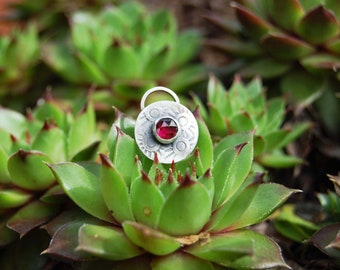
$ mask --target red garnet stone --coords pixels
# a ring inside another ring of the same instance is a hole
[[[178,125],[176,121],[174,119],[170,118],[160,118],[155,124],[154,135],[156,136],[157,140],[163,143],[169,143],[173,142],[176,138],[178,133]]]

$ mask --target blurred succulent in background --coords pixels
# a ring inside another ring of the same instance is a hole
[[[211,75],[207,89],[207,111],[197,97],[195,97],[196,104],[200,106],[202,112],[202,116],[205,120],[211,133],[216,136],[216,140],[221,140],[218,146],[223,148],[223,141],[228,141],[228,137],[224,138],[226,135],[230,135],[248,131],[255,130],[254,145],[254,157],[256,162],[263,166],[279,168],[290,167],[301,163],[303,160],[297,157],[289,155],[284,152],[284,147],[288,144],[296,139],[311,126],[309,122],[302,122],[284,126],[286,114],[285,100],[282,98],[273,98],[267,101],[265,92],[260,79],[256,78],[248,84],[244,84],[239,77],[236,77],[228,92],[219,80]]]
[[[16,99],[19,94],[23,94],[30,88],[33,78],[34,71],[39,61],[40,53],[40,46],[36,26],[30,25],[25,29],[20,31],[17,29],[8,35],[0,37],[0,103],[3,104],[9,103],[11,99]]]
[[[64,112],[61,108],[56,105],[50,97],[35,109],[28,112],[26,117],[18,112],[0,107],[0,238],[0,247],[5,246],[17,238],[16,231],[21,237],[33,229],[44,223],[59,212],[59,203],[63,191],[57,184],[55,178],[45,163],[78,160],[92,160],[97,149],[99,136],[95,121],[94,112],[90,101],[79,114],[75,116],[69,111]]]
[[[296,191],[274,183],[264,183],[261,176],[251,171],[253,156],[253,132],[243,133],[228,137],[223,142],[223,148],[218,145],[213,149],[212,140],[203,120],[196,111],[200,134],[196,151],[186,160],[168,165],[159,163],[156,155],[153,162],[141,155],[133,137],[134,121],[118,113],[107,139],[108,153],[100,155],[101,164],[84,165],[75,163],[66,163],[50,164],[51,169],[66,193],[86,214],[78,209],[63,213],[46,225],[46,229],[53,236],[49,247],[44,253],[56,255],[75,260],[89,259],[95,257],[116,261],[114,269],[178,269],[266,269],[279,266],[287,267],[282,258],[279,246],[268,237],[247,228],[264,220],[292,194]]]
[[[67,30],[67,16],[80,9],[88,8],[93,9],[101,7],[107,4],[120,2],[115,0],[77,0],[73,1],[59,0],[39,0],[35,1],[26,0],[14,1],[14,3],[9,3],[8,12],[1,20],[18,22],[22,24],[34,21],[37,25],[40,33],[47,35],[52,35],[59,34]],[[50,12],[46,12],[47,9]]]
[[[129,102],[139,100],[144,90],[156,85],[166,85],[181,92],[189,86],[203,79],[203,66],[189,63],[196,56],[200,43],[200,36],[197,31],[186,30],[182,32],[178,32],[176,21],[173,15],[165,10],[149,12],[140,4],[129,1],[118,6],[108,7],[97,13],[80,11],[73,14],[70,18],[70,34],[66,40],[53,41],[44,47],[44,59],[46,63],[68,82],[76,86],[95,85],[99,88],[109,88],[112,92],[113,98],[100,94],[102,100],[108,103],[108,100],[117,107],[121,108]]]
[[[314,1],[294,0],[281,1],[269,0],[254,1],[250,0],[242,0],[232,3],[236,16],[236,21],[226,21],[213,15],[209,18],[231,34],[222,40],[212,40],[207,43],[215,46],[233,55],[238,63],[234,71],[246,77],[260,76],[270,82],[279,82],[279,86],[284,93],[288,93],[290,98],[301,108],[317,100],[320,116],[328,130],[336,134],[340,133],[340,101],[337,95],[340,84],[340,73],[339,69],[340,63],[340,29],[339,25],[340,19],[340,10],[337,0],[318,0]]]

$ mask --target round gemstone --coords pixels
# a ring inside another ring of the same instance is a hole
[[[178,133],[178,126],[177,122],[174,119],[170,118],[162,118],[155,122],[155,124],[154,133],[158,141],[162,142],[163,143],[169,143],[173,142],[176,138]]]

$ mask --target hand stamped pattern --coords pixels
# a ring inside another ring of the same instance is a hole
[[[137,144],[144,155],[153,160],[156,152],[160,163],[168,163],[177,162],[187,158],[194,149],[197,143],[198,137],[198,126],[195,118],[189,109],[179,103],[171,101],[159,101],[149,105],[143,109],[136,120],[135,133],[135,137]],[[160,143],[155,137],[153,133],[153,128],[157,120],[164,117],[169,117],[176,120],[179,125],[178,136],[172,143],[166,144]]]

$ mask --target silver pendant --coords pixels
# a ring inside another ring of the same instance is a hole
[[[137,118],[135,125],[135,139],[139,148],[146,157],[153,160],[156,153],[160,163],[169,164],[173,162],[178,162],[187,158],[192,152],[196,146],[198,139],[198,127],[196,119],[190,110],[181,104],[177,95],[171,90],[165,87],[158,86],[148,90],[143,96],[141,100],[141,111]],[[158,91],[162,91],[168,93],[175,100],[173,101],[164,100],[155,102],[145,106],[145,103],[149,95]]]

